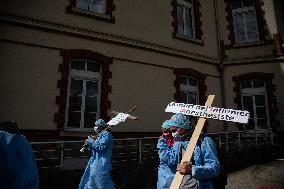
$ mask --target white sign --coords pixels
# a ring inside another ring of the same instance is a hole
[[[127,117],[131,116],[128,114],[123,113],[119,113],[106,124],[111,125],[117,125],[117,124],[125,121]]]
[[[211,119],[215,119],[228,121],[242,123],[247,123],[249,118],[250,113],[247,111],[228,109],[220,108],[204,106],[189,104],[188,104],[172,102],[167,105],[165,112],[180,113],[187,115],[195,116],[198,117],[202,117]]]

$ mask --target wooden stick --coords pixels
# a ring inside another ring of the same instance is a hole
[[[95,133],[97,134],[93,136],[92,134],[90,137],[95,140],[98,138],[99,134],[106,130],[110,129],[113,125],[107,125],[107,127],[103,129],[98,133]],[[138,106],[134,106],[125,113],[128,114],[134,111],[137,107]],[[83,152],[87,145],[88,144],[84,143],[80,151]],[[130,115],[128,118],[135,120],[139,118],[138,117],[132,116]],[[110,112],[115,115],[117,115],[119,112],[114,111]]]
[[[138,106],[133,106],[130,110],[125,113],[128,114],[134,111],[137,107]],[[131,115],[127,118],[134,120],[138,119],[139,118]],[[115,115],[119,114],[121,112],[114,111],[110,112]]]
[[[190,161],[193,154],[194,150],[195,147],[202,130],[206,119],[201,117],[200,119],[199,117],[197,124],[193,133],[190,140],[186,150],[182,158],[181,162]],[[177,171],[170,187],[170,189],[179,189],[181,183],[183,179],[184,175],[182,175],[178,172]],[[209,106],[211,106],[214,99],[215,95],[209,95],[205,104],[205,106],[211,107]]]

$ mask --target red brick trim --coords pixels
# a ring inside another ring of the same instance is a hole
[[[265,23],[264,16],[265,12],[264,11],[262,8],[263,4],[263,1],[261,0],[255,0],[257,21],[258,23],[259,41],[265,41],[265,36],[267,33],[267,31],[265,29],[266,21]],[[231,43],[230,44],[232,47],[235,43],[235,38],[233,20],[232,14],[231,1],[233,0],[224,0],[225,4],[225,12],[227,13],[226,18],[227,24],[228,22],[227,28],[229,31],[229,33],[228,38]],[[243,47],[245,47],[244,45]],[[250,46],[250,43],[249,44]]]
[[[281,37],[279,33],[275,33],[277,34],[273,34],[274,50],[276,56],[279,56],[283,55],[283,50]]]
[[[115,5],[113,4],[113,0],[107,0],[106,7],[106,14],[104,15],[97,14],[95,13],[93,14],[92,12],[88,13],[88,11],[80,11],[76,10],[76,0],[69,0],[69,4],[70,5],[66,6],[66,13],[73,14],[75,14],[88,17],[93,18],[104,21],[112,23],[115,23],[115,19],[113,15],[113,11],[115,10]]]
[[[70,60],[76,58],[94,60],[102,66],[102,70],[101,93],[100,116],[100,117],[104,119],[108,119],[107,113],[107,109],[111,107],[111,103],[108,99],[108,93],[111,92],[111,86],[109,86],[108,80],[112,77],[112,73],[109,70],[109,64],[112,64],[112,58],[110,58],[101,54],[87,50],[81,49],[72,49],[68,50],[61,50],[60,53],[63,59],[62,65],[61,63],[58,70],[61,74],[61,79],[57,81],[57,86],[60,91],[59,96],[56,96],[56,101],[55,101],[58,106],[58,112],[54,114],[54,121],[57,122],[57,129],[59,130],[64,128],[65,118],[66,106],[67,92],[68,84],[69,68]]]
[[[173,38],[174,38],[186,41],[190,41],[190,42],[202,45],[205,43],[202,40],[203,33],[202,28],[201,14],[200,9],[201,5],[200,0],[193,0],[194,21],[195,29],[195,38],[193,39],[189,39],[187,36],[181,37],[182,34],[179,34],[178,31],[177,11],[177,0],[172,0],[171,3],[172,7],[172,11],[171,14],[173,18],[172,27],[173,25],[173,35],[172,33]]]
[[[254,72],[252,73],[248,73],[237,76],[233,76],[232,79],[234,81],[235,85],[233,89],[235,96],[234,101],[237,106],[238,109],[241,109],[242,107],[241,103],[241,99],[240,82],[246,80],[254,80],[256,79],[265,81],[266,85],[267,98],[268,102],[269,114],[270,120],[270,124],[273,129],[276,125],[275,114],[278,112],[274,112],[273,109],[272,105],[273,103],[273,99],[275,88],[275,87],[272,83],[273,78],[274,80],[274,74],[272,73],[268,73]],[[237,126],[242,126],[239,124],[237,124]]]
[[[198,82],[199,98],[200,104],[204,104],[206,102],[206,98],[205,93],[207,89],[207,88],[205,84],[206,75],[199,72],[198,71],[187,68],[177,68],[173,70],[173,72],[176,76],[176,80],[174,81],[174,85],[176,89],[174,96],[175,101],[178,102],[180,101],[180,76],[183,75],[188,75],[198,80]]]

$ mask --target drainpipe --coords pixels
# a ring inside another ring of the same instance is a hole
[[[215,19],[215,25],[217,42],[218,48],[217,46],[218,52],[218,66],[217,68],[219,72],[220,83],[221,91],[221,97],[222,107],[224,107],[225,109],[226,105],[225,100],[226,100],[225,96],[224,81],[224,65],[223,58],[224,60],[222,46],[221,44],[220,37],[219,21],[218,12],[218,7],[217,0],[214,0],[214,5],[215,15],[214,13]],[[223,123],[223,131],[226,132],[227,130],[227,123],[225,120]]]

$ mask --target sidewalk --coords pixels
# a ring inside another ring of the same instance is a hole
[[[229,174],[228,177],[228,182],[226,188],[227,189],[284,189],[284,159],[280,159],[264,164],[260,165],[256,165],[234,172]]]

